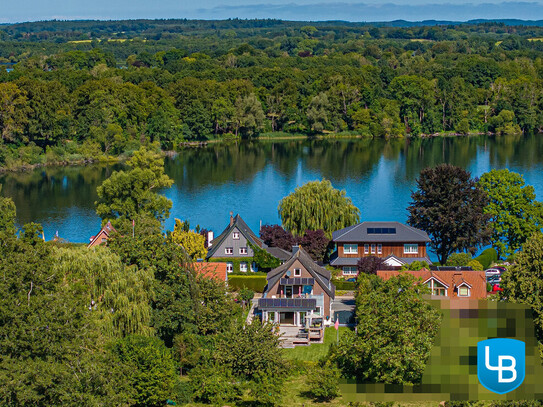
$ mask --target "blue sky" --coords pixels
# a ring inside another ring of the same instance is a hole
[[[543,19],[543,3],[526,1],[474,0],[369,0],[365,2],[322,0],[203,0],[196,1],[180,0],[85,0],[0,0],[0,23],[58,19],[119,19],[142,18],[199,18],[203,19],[246,18],[277,18],[293,20],[305,20],[388,21],[398,19],[417,21],[428,19],[463,21],[476,18],[502,18]]]

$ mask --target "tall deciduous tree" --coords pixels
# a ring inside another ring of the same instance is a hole
[[[451,253],[458,251],[469,251],[474,253],[477,248],[488,242],[491,232],[489,221],[491,216],[483,212],[488,202],[485,192],[477,186],[477,180],[472,178],[469,172],[461,168],[447,164],[442,164],[436,167],[423,169],[417,181],[417,190],[411,193],[412,201],[408,209],[409,213],[408,224],[427,232],[431,240],[430,245],[437,255],[440,263],[444,264]]]
[[[521,174],[511,172],[507,169],[493,170],[482,175],[478,183],[481,188],[486,192],[490,201],[483,211],[492,217],[493,227],[492,244],[500,257],[510,255],[521,247],[524,242],[536,231],[540,231],[543,225],[543,204],[535,200],[534,188],[529,185],[525,186],[525,182]]]
[[[282,228],[280,225],[264,225],[260,230],[260,238],[263,240],[265,244],[271,247],[277,247],[281,248],[290,252],[293,246],[297,244],[296,240],[291,233]]]
[[[116,171],[97,188],[97,192],[99,199],[95,204],[97,214],[104,220],[115,220],[119,223],[141,217],[153,218],[162,223],[168,216],[173,202],[158,193],[160,189],[170,187],[174,182],[164,172],[164,163],[162,157],[142,146],[127,163],[132,168],[127,171]]]
[[[199,258],[202,259],[206,257],[207,251],[205,247],[205,237],[200,234],[190,230],[184,230],[184,223],[177,219],[176,218],[175,223],[174,230],[171,235],[173,241],[181,246],[191,258],[195,260]]]
[[[0,197],[0,233],[5,232],[12,235],[15,233],[16,209],[15,205],[11,198]],[[0,193],[2,189],[2,185],[0,183]]]
[[[334,189],[330,181],[326,180],[309,182],[302,186],[295,189],[295,191],[281,200],[278,209],[281,220],[284,228],[296,236],[300,236],[307,230],[315,230],[322,229],[328,238],[331,238],[332,232],[354,224],[360,221],[360,212],[358,208],[354,206],[350,198],[346,197],[346,192]]]
[[[502,298],[506,299],[509,301],[526,304],[532,307],[534,314],[534,322],[539,340],[543,340],[543,233],[537,232],[525,242],[521,251],[518,252],[515,258],[515,264],[510,267],[502,276],[502,280],[499,286],[504,289],[500,294]]]
[[[428,288],[408,274],[401,274],[386,281],[374,275],[359,274],[356,300],[357,332],[347,332],[342,335],[338,346],[332,345],[329,355],[332,361],[337,363],[345,376],[356,378],[363,381],[406,384],[419,382],[421,378],[435,337],[438,331],[441,320],[441,314],[421,297],[423,293],[428,293]]]

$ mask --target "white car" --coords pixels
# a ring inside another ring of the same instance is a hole
[[[485,274],[487,277],[490,276],[495,276],[495,275],[499,276],[501,273],[499,269],[495,268],[491,268],[486,270],[485,269]]]

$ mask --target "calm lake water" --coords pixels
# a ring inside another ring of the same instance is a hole
[[[175,181],[173,187],[163,193],[174,202],[171,215],[166,224],[167,229],[173,229],[175,218],[188,219],[193,227],[199,225],[220,234],[227,224],[230,211],[240,214],[254,231],[258,231],[259,223],[279,223],[277,208],[279,200],[307,181],[328,178],[336,188],[345,189],[347,194],[360,209],[362,220],[389,220],[406,221],[411,191],[422,168],[445,162],[466,168],[477,176],[493,168],[506,168],[523,174],[527,183],[534,186],[539,200],[543,200],[543,135],[393,140],[305,140],[270,142],[264,141],[212,145],[205,148],[185,150],[174,158],[166,160],[166,171]],[[4,174],[0,175],[0,184],[3,184],[2,195],[11,197],[17,205],[18,223],[39,222],[44,226],[46,240],[52,239],[58,229],[59,236],[73,242],[85,242],[100,229],[100,220],[95,213],[96,187],[115,170],[121,166],[96,166],[43,168],[28,172]]]

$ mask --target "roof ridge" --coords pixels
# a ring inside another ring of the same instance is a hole
[[[363,224],[367,222],[365,221],[363,222],[361,222],[356,225],[352,225],[345,228],[343,229],[349,229],[349,230],[345,232],[341,235],[337,236],[336,239],[338,239],[345,235],[345,234],[349,233]]]

